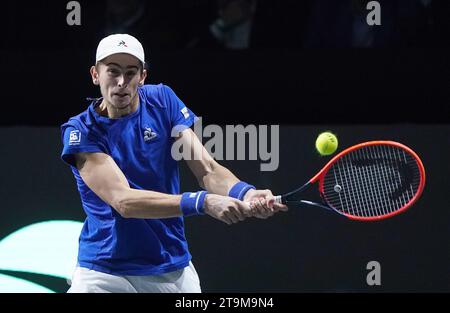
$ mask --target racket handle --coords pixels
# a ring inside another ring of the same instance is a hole
[[[276,196],[275,197],[275,203],[279,203],[282,204],[282,196],[280,195]]]

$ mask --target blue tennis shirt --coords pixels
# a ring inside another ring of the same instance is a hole
[[[98,197],[83,181],[74,163],[74,154],[82,152],[102,152],[112,157],[127,178],[131,188],[155,191],[170,194],[180,194],[178,165],[171,155],[171,149],[174,139],[171,135],[172,128],[176,126],[182,128],[190,127],[197,118],[183,103],[168,86],[160,85],[146,85],[138,89],[139,105],[135,112],[118,119],[112,119],[99,115],[94,108],[101,103],[100,99],[93,101],[86,111],[72,118],[61,126],[63,144],[62,159],[71,166],[81,198],[82,205],[87,217],[84,223],[79,240],[78,263],[82,267],[116,275],[153,275],[173,271],[187,266],[191,258],[184,232],[183,218],[147,219],[124,218],[112,207]]]

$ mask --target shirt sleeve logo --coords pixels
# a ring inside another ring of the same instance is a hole
[[[181,110],[181,112],[183,115],[185,119],[189,118],[189,113],[186,107],[183,107]]]
[[[69,145],[79,145],[81,141],[81,134],[79,130],[73,130],[70,132],[69,139]]]

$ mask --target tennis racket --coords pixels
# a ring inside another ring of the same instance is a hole
[[[334,211],[350,219],[362,221],[370,221],[379,220],[391,217],[403,212],[413,205],[419,198],[424,188],[425,182],[425,170],[421,160],[415,152],[403,144],[392,141],[371,141],[352,146],[341,152],[331,160],[312,178],[304,185],[288,193],[275,197],[276,202],[288,205],[303,204],[316,206]],[[323,201],[319,203],[301,199],[301,194],[314,183],[318,183],[319,192]]]

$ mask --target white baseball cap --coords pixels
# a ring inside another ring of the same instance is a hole
[[[143,47],[141,43],[134,37],[130,35],[126,34],[114,34],[106,37],[101,40],[97,48],[96,55],[96,62],[97,62],[113,54],[120,53],[126,53],[132,55],[138,59],[145,65],[145,56]]]

